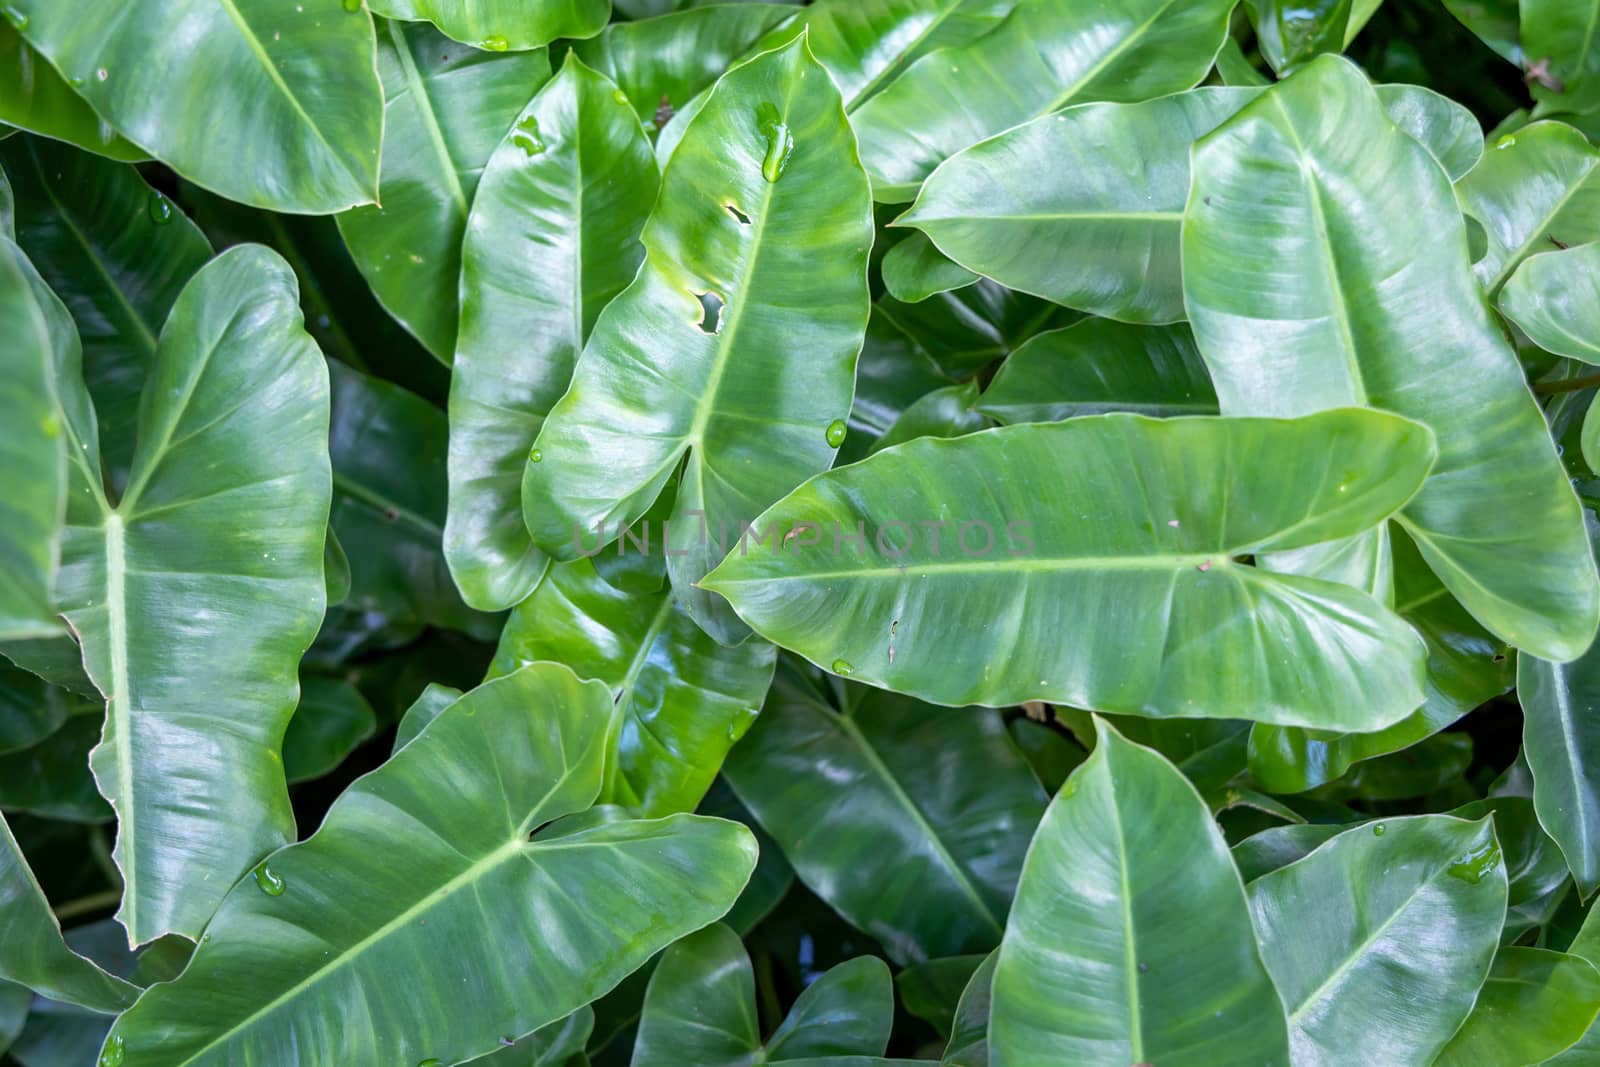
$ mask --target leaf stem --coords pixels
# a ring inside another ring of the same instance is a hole
[[[80,897],[62,904],[53,909],[57,921],[63,923],[82,915],[102,910],[115,905],[120,901],[123,892],[121,888],[113,888]]]
[[[1533,388],[1534,394],[1542,396],[1579,391],[1590,388],[1600,387],[1600,372],[1574,378],[1548,382],[1534,383]]]

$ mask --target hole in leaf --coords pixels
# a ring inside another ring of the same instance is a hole
[[[750,225],[751,219],[734,204],[730,202],[724,205],[726,211],[742,225]]]
[[[722,312],[725,306],[724,300],[717,294],[713,292],[695,294],[703,309],[703,317],[697,324],[701,331],[708,334],[717,334],[720,330]]]

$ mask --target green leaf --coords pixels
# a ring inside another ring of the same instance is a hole
[[[447,708],[463,697],[463,692],[456,688],[438,683],[429,683],[402,715],[391,752],[400,751]]]
[[[33,674],[0,658],[0,756],[30,747],[51,734],[65,721],[75,697],[69,691],[48,684]]]
[[[431,1057],[452,1064],[500,1048],[500,1036],[519,1037],[561,1018],[600,995],[677,937],[715,920],[732,904],[755,862],[754,841],[736,824],[686,815],[645,822],[607,818],[604,809],[580,815],[599,791],[608,692],[557,664],[539,664],[485,684],[452,705],[384,766],[354,783],[334,805],[314,837],[275,853],[226,897],[187,969],[177,981],[151,988],[119,1022],[106,1047],[124,1050],[124,1067],[272,1062],[289,1041],[306,1061],[414,1064]],[[457,1001],[448,1013],[429,1008],[447,995]],[[397,970],[411,976],[402,986],[386,983]],[[386,989],[381,1005],[366,991]]]
[[[988,1036],[993,978],[999,954],[998,949],[988,955],[973,974],[958,1003],[945,1053],[940,1062],[942,1067],[989,1067]]]
[[[298,0],[225,0],[186,12],[178,33],[166,0],[128,0],[110,20],[94,0],[11,0],[10,10],[25,23],[24,36],[117,131],[195,183],[239,202],[286,212],[328,213],[375,200],[383,119],[382,94],[373,61],[374,39],[369,15],[328,4],[310,9]]]
[[[1256,724],[1250,733],[1249,762],[1251,775],[1261,787],[1272,793],[1299,793],[1338,778],[1360,761],[1407,749],[1453,723],[1463,715],[1511,687],[1513,668],[1506,646],[1476,622],[1429,569],[1413,541],[1402,533],[1392,539],[1396,612],[1422,637],[1427,649],[1426,697],[1422,706],[1396,724],[1379,731],[1330,735],[1313,731]]]
[[[112,814],[98,791],[89,767],[89,753],[100,738],[104,717],[99,703],[78,702],[60,728],[28,749],[0,756],[0,810],[31,813],[46,818],[88,823],[105,822]]]
[[[979,966],[989,958],[987,954],[971,954],[932,959],[904,968],[895,977],[895,985],[901,1001],[907,1011],[929,1023],[943,1037],[948,1038],[960,998]]]
[[[859,957],[832,968],[803,990],[786,1019],[763,1046],[757,1019],[755,977],[748,957],[737,933],[718,923],[678,942],[666,952],[650,980],[630,1067],[673,1067],[690,1062],[698,1067],[739,1067],[751,1063],[788,1063],[832,1056],[881,1056],[887,1046],[893,1014],[893,990],[888,968],[875,957]]]
[[[229,884],[264,852],[292,838],[294,826],[277,747],[297,698],[296,664],[318,630],[325,596],[322,561],[330,493],[326,369],[302,326],[295,282],[286,264],[264,249],[246,246],[224,253],[201,270],[182,291],[164,328],[144,395],[128,488],[114,507],[102,491],[92,409],[73,365],[57,375],[69,452],[71,491],[58,599],[83,648],[84,665],[107,701],[107,732],[91,758],[97,783],[120,818],[115,857],[126,886],[120,917],[135,945],[173,931],[196,937]]]
[[[1190,187],[1190,145],[1261,95],[1260,89],[1210,87],[1131,104],[1087,104],[1042,117],[961,152],[940,166],[925,182],[911,210],[896,222],[923,230],[943,252],[964,266],[1017,289],[1096,314],[1132,323],[1169,323],[1185,319],[1180,264],[1180,228]],[[1456,177],[1470,168],[1482,153],[1482,134],[1469,111],[1443,97],[1415,86],[1393,85],[1378,89],[1384,108],[1406,131],[1419,136]],[[1126,160],[1141,163],[1130,173]]]
[[[1008,727],[1014,742],[1022,753],[1047,793],[1053,795],[1065,781],[1072,771],[1086,759],[1087,753],[1083,748],[1046,724],[1026,718],[1019,718],[1011,721]]]
[[[1600,0],[1520,0],[1521,41],[1530,75],[1537,69],[1543,72],[1542,76],[1529,78],[1530,91],[1543,109],[1554,111],[1589,112],[1600,107],[1600,16]]]
[[[1063,5],[1053,0],[1019,0],[1013,12],[996,29],[973,41],[938,49],[920,58],[884,90],[861,106],[853,116],[876,199],[893,202],[913,199],[918,187],[942,160],[1005,129],[1074,104],[1097,100],[1136,101],[1189,88],[1204,78],[1225,38],[1234,0],[1114,0],[1089,7]]]
[[[1514,354],[1492,321],[1467,267],[1465,229],[1445,174],[1423,148],[1396,128],[1358,67],[1325,55],[1273,88],[1196,146],[1193,184],[1183,229],[1184,299],[1225,413],[1295,415],[1357,403],[1382,408],[1428,423],[1438,435],[1441,462],[1397,519],[1445,585],[1483,625],[1512,644],[1557,658],[1571,658],[1588,646],[1600,621],[1600,585],[1583,536],[1580,512]]]
[[[901,443],[923,437],[952,438],[989,428],[990,418],[974,409],[979,400],[980,388],[976,379],[964,383],[942,387],[927,394],[910,405],[872,447],[871,452],[877,452]]]
[[[1248,886],[1253,917],[1265,962],[1288,1010],[1293,1061],[1297,1065],[1368,1063],[1428,1065],[1467,1016],[1494,955],[1506,903],[1506,876],[1490,818],[1474,822],[1426,814],[1359,826],[1341,833],[1303,859],[1258,878]]]
[[[575,43],[572,53],[620,87],[646,131],[657,133],[673,113],[708,88],[735,61],[746,54],[767,30],[794,17],[794,9],[779,3],[717,3],[636,21],[611,23],[600,35]]]
[[[738,799],[724,778],[719,777],[697,809],[699,814],[722,818],[744,824],[755,835],[760,851],[757,866],[739,899],[722,921],[742,935],[748,934],[780,904],[794,884],[794,873],[779,847]]]
[[[495,637],[499,620],[465,606],[450,576],[442,548],[447,502],[447,419],[439,409],[400,387],[332,362],[332,399],[329,449],[333,466],[334,492],[330,524],[343,544],[362,547],[351,556],[350,608],[460,630],[488,641]]]
[[[101,456],[113,489],[119,492],[125,486],[134,450],[140,393],[155,361],[159,332],[184,285],[213,256],[209,242],[181,210],[141,179],[137,171],[60,145],[31,138],[13,138],[0,147],[0,157],[14,185],[19,209],[18,241],[71,312],[83,345],[84,377],[98,417]]]
[[[875,317],[882,316],[914,342],[943,374],[954,379],[978,375],[992,361],[1004,357],[1038,332],[1079,322],[1081,315],[982,278],[973,285],[940,294],[916,304],[907,304],[886,295],[875,303]]]
[[[463,317],[450,390],[449,502],[444,547],[454,579],[468,603],[488,611],[514,606],[532,591],[549,563],[531,541],[522,511],[522,473],[544,418],[568,386],[580,350],[599,313],[633,278],[643,253],[637,238],[657,193],[658,175],[647,137],[608,79],[570,58],[558,76],[540,90],[489,159],[469,220],[462,256]]]
[[[535,49],[562,37],[585,38],[600,32],[610,16],[610,0],[540,0],[532,5],[521,0],[366,0],[373,13],[399,20],[431,22],[449,38],[492,52]]]
[[[1582,895],[1588,898],[1600,885],[1600,718],[1600,649],[1592,649],[1577,660],[1560,665],[1525,654],[1517,658],[1517,694],[1523,710],[1523,748],[1534,782],[1534,801],[1541,823],[1560,846]]]
[[[1056,421],[1077,416],[1119,411],[1158,416],[1216,413],[1218,407],[1209,374],[1187,326],[1137,327],[1102,318],[1090,318],[1070,327],[1036,335],[1010,355],[983,392],[977,410],[1005,424]]]
[[[1564,251],[1542,252],[1523,261],[1497,298],[1499,309],[1543,349],[1556,354],[1600,366],[1600,242],[1592,242]]]
[[[1483,225],[1488,241],[1486,253],[1473,267],[1478,279],[1493,299],[1528,255],[1600,239],[1600,154],[1578,131],[1562,122],[1534,122],[1498,139],[1459,186],[1461,209]]]
[[[1523,52],[1520,33],[1519,0],[1441,0],[1446,8],[1492,50],[1511,63],[1521,66],[1523,62]]]
[[[854,926],[878,940],[892,959],[902,963],[991,949],[999,942],[1027,842],[1044,809],[1044,796],[997,714],[979,709],[943,710],[885,693],[862,690],[860,706],[849,714],[838,712],[788,670],[783,671],[749,735],[730,753],[723,772],[739,797],[779,843],[800,879]]]
[[[697,622],[727,643],[746,633],[730,611],[694,586],[756,515],[805,477],[827,467],[838,444],[828,432],[849,413],[854,369],[869,311],[865,261],[871,241],[871,203],[837,91],[800,39],[724,74],[666,167],[659,199],[643,231],[646,258],[636,279],[599,316],[569,388],[544,421],[523,476],[523,515],[536,544],[561,560],[578,555],[580,537],[613,540],[618,525],[642,516],[680,463],[684,469],[672,516],[668,568],[675,591]],[[751,448],[751,425],[761,426],[759,448]],[[796,337],[803,338],[803,358],[794,358]]]
[[[891,248],[884,256],[882,270],[885,287],[894,298],[907,303],[917,303],[939,293],[961,288],[976,282],[978,275],[951,260],[934,247],[926,234],[918,231]]]
[[[1600,972],[1583,957],[1529,947],[1510,947],[1499,951],[1470,1015],[1434,1062],[1437,1067],[1471,1067],[1491,1063],[1501,1067],[1531,1067],[1568,1048],[1585,1034],[1600,1008]]]
[[[63,940],[61,930],[7,823],[0,817],[0,978],[19,983],[45,996],[112,1015],[128,1007],[138,995],[138,988],[110,975],[71,950]]]
[[[10,23],[0,24],[0,122],[43,136],[70,143],[113,159],[138,162],[149,155],[119,136],[32,46],[28,44]]]
[[[377,731],[376,714],[361,692],[349,681],[314,675],[303,675],[301,681],[301,699],[284,737],[283,760],[287,781],[292,784],[317,778],[335,770],[352,751]]]
[[[864,457],[871,446],[898,420],[905,410],[926,394],[952,383],[925,348],[894,322],[881,306],[875,306],[871,315],[857,368],[856,388],[845,442],[835,459],[835,467]]]
[[[700,629],[666,589],[652,595],[630,594],[605,583],[588,559],[555,566],[534,593],[514,610],[501,636],[491,677],[540,660],[565,663],[584,678],[603,681],[614,699],[607,717],[605,769],[599,802],[623,805],[645,818],[694,809],[709,788],[725,756],[755,718],[772,678],[777,650],[757,639],[730,648],[721,645]]]
[[[1235,845],[1231,850],[1233,858],[1242,878],[1247,884],[1264,875],[1304,858],[1331,838],[1344,830],[1343,825],[1302,823],[1273,827],[1252,835]]]
[[[1260,722],[1378,730],[1422,703],[1422,643],[1399,618],[1356,589],[1242,565],[1236,557],[1317,543],[1369,528],[1409,498],[1433,461],[1432,435],[1417,424],[1378,412],[1347,410],[1296,421],[1206,418],[1155,420],[1123,413],[1004,428],[947,441],[918,440],[813,479],[763,515],[757,527],[793,542],[735,551],[701,584],[726,596],[758,633],[842,674],[939,703],[1003,706],[1030,700],[1152,716],[1232,717],[1245,707]],[[860,544],[828,542],[859,527],[865,530]],[[1018,472],[997,482],[993,470]]]
[[[535,90],[551,74],[547,52],[496,54],[461,47],[422,23],[378,21],[378,67],[385,93],[385,125],[379,205],[360,207],[338,216],[339,229],[364,277],[383,306],[440,360],[450,363],[456,344],[461,247],[470,208],[484,164]]]
[[[1545,925],[1568,887],[1568,868],[1557,843],[1548,836],[1540,824],[1532,799],[1520,796],[1492,796],[1470,802],[1452,810],[1449,814],[1468,819],[1479,819],[1492,812],[1494,816],[1496,836],[1502,847],[1508,879],[1508,911],[1501,937],[1502,944],[1507,944],[1532,927]]]
[[[594,1027],[595,1017],[593,1009],[586,1005],[564,1018],[546,1025],[527,1037],[484,1057],[471,1061],[476,1067],[589,1067],[583,1053]]]
[[[1052,1063],[1151,1063],[1178,1066],[1226,1062],[1288,1065],[1284,1012],[1255,944],[1244,889],[1220,832],[1193,786],[1159,754],[1125,740],[1101,719],[1096,721],[1096,748],[1053,801],[1030,848],[994,973],[989,1038],[990,1062],[996,1066]]]
[[[1288,73],[1322,53],[1342,51],[1347,43],[1352,13],[1352,0],[1312,0],[1308,2],[1287,3],[1283,0],[1245,0],[1256,34],[1257,47],[1273,69],[1281,75]]]
[[[56,368],[78,357],[78,341],[66,310],[34,268],[27,255],[8,238],[0,237],[0,335],[7,339],[0,349],[0,421],[7,429],[0,437],[0,469],[6,470],[6,491],[0,499],[0,641],[51,638],[61,632],[53,601],[68,492],[66,443],[58,415]]]

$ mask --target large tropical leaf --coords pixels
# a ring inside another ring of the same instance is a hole
[[[1220,831],[1193,785],[1159,754],[1125,740],[1103,720],[1096,720],[1096,748],[1054,799],[1029,852],[994,972],[989,1034],[990,1063],[997,1067],[1026,1067],[1047,1063],[1147,1063],[1196,1067],[1224,1062],[1288,1066],[1285,1014],[1256,945],[1243,886]]]
[[[211,247],[199,230],[171,201],[145,183],[133,169],[61,145],[30,138],[13,138],[0,147],[0,159],[13,183],[19,207],[17,239],[70,310],[83,345],[85,381],[97,415],[101,457],[112,488],[120,492],[126,481],[134,450],[140,392],[153,365],[161,328],[184,285],[211,258]]]
[[[73,144],[113,159],[132,161],[148,158],[147,154],[118,135],[41,55],[29,45],[10,22],[0,22],[0,123]]]
[[[806,987],[779,1028],[764,1043],[758,1022],[754,970],[736,932],[718,923],[680,941],[666,952],[649,983],[630,1067],[743,1067],[751,1063],[776,1064],[832,1056],[881,1057],[888,1043],[894,1008],[893,989],[887,967],[875,957],[861,957],[835,966]]]
[[[1197,145],[1182,240],[1185,301],[1225,413],[1293,415],[1356,403],[1386,409],[1428,423],[1438,435],[1441,461],[1398,520],[1445,585],[1485,627],[1515,645],[1562,660],[1587,648],[1600,621],[1600,584],[1588,552],[1579,508],[1511,348],[1490,318],[1468,268],[1465,229],[1448,180],[1433,157],[1392,123],[1361,70],[1341,58],[1322,56],[1262,96]]]
[[[456,343],[462,241],[479,176],[494,149],[537,87],[550,76],[547,52],[495,54],[460,46],[423,23],[410,24],[381,20],[378,24],[378,65],[386,101],[379,205],[360,207],[338,216],[339,228],[360,270],[380,302],[438,358],[449,363]]]
[[[1490,818],[1473,822],[1429,814],[1359,826],[1338,835],[1302,859],[1256,879],[1249,887],[1252,911],[1265,962],[1288,1010],[1293,1063],[1300,1065],[1378,1063],[1400,1067],[1428,1065],[1469,1013],[1494,955],[1505,910],[1506,878]]]
[[[7,338],[0,350],[0,423],[8,428],[0,438],[0,469],[7,470],[7,489],[0,501],[0,640],[24,640],[56,637],[62,629],[54,609],[53,592],[61,551],[60,541],[68,494],[66,443],[60,424],[56,391],[57,369],[64,360],[76,358],[79,345],[66,311],[19,247],[0,235],[0,336]]]
[[[773,676],[776,651],[764,641],[752,640],[731,648],[721,645],[699,628],[666,589],[650,594],[629,594],[605,582],[587,558],[556,566],[528,599],[514,610],[502,634],[491,676],[508,673],[529,662],[564,662],[584,678],[604,681],[613,698],[606,730],[605,768],[599,802],[620,804],[646,818],[694,809],[707,791],[727,752],[753,722]]]
[[[876,200],[910,200],[923,180],[944,159],[1003,130],[1076,103],[1099,100],[1134,101],[1189,88],[1205,76],[1224,40],[1235,0],[1116,0],[1088,5],[1061,4],[1055,0],[1018,0],[1014,11],[996,29],[972,41],[941,48],[921,57],[882,91],[862,105],[853,116]]]
[[[1260,95],[1259,89],[1210,87],[1133,104],[1085,104],[1033,121],[959,153],[938,168],[924,184],[912,209],[896,222],[927,232],[940,250],[971,270],[1062,304],[1127,322],[1166,323],[1185,318],[1180,266],[1180,227],[1190,186],[1190,145]],[[1385,109],[1406,131],[1438,141],[1428,146],[1460,176],[1482,155],[1482,136],[1471,113],[1441,96],[1414,86],[1392,85],[1378,89]],[[1130,174],[1127,160],[1140,161]]]
[[[350,606],[357,610],[460,630],[491,641],[499,628],[496,619],[467,608],[452,581],[442,550],[447,500],[446,468],[448,429],[445,413],[401,387],[333,363],[330,441],[334,488],[330,525],[344,544],[363,547],[350,557]]]
[[[71,950],[63,940],[61,930],[7,823],[0,817],[0,979],[18,983],[42,995],[112,1015],[129,1006],[137,996],[137,988],[109,974]]]
[[[534,49],[562,37],[582,38],[594,35],[604,27],[610,15],[610,0],[541,0],[531,4],[521,0],[367,0],[374,13],[392,18],[411,21],[428,20],[453,39],[490,52]]]
[[[851,690],[858,705],[845,713],[834,708],[786,666],[750,733],[730,754],[723,772],[741,799],[782,848],[801,879],[851,923],[883,944],[892,959],[907,962],[990,949],[998,944],[1027,843],[1043,811],[1045,797],[996,714],[980,709],[951,711],[868,690]]]
[[[1158,416],[1216,413],[1218,407],[1208,372],[1187,326],[1136,327],[1096,316],[1073,326],[1036,335],[1010,355],[983,392],[977,410],[1007,424],[1059,420],[1076,416],[1119,411]]]
[[[1525,258],[1532,254],[1600,239],[1600,154],[1578,131],[1561,122],[1534,122],[1498,139],[1459,187],[1461,207],[1483,225],[1487,238],[1487,252],[1475,263],[1476,276],[1493,298]]]
[[[571,387],[547,416],[524,472],[522,512],[536,543],[559,558],[574,558],[584,538],[614,539],[617,525],[639,519],[680,464],[684,470],[671,519],[673,552],[667,563],[675,591],[697,621],[723,640],[737,640],[746,632],[727,608],[694,586],[756,515],[805,477],[827,467],[842,436],[868,312],[866,259],[871,240],[870,201],[837,90],[800,39],[737,67],[722,78],[667,165],[658,202],[643,231],[646,259],[636,279],[602,313],[578,363]]]
[[[605,992],[671,941],[720,917],[733,902],[755,863],[755,841],[738,825],[686,814],[655,821],[619,821],[600,811],[585,813],[600,785],[609,692],[558,664],[538,664],[485,684],[449,707],[384,766],[349,787],[312,838],[275,853],[228,894],[181,979],[152,989],[120,1020],[108,1042],[126,1067],[286,1062],[411,1064],[466,1061],[563,1017]]]
[[[1588,1030],[1600,1008],[1600,971],[1581,956],[1528,947],[1510,947],[1499,951],[1470,1015],[1434,1062],[1437,1067],[1474,1067],[1490,1063],[1501,1067],[1530,1067],[1543,1062],[1575,1043]]]
[[[1256,724],[1249,737],[1249,764],[1252,778],[1270,793],[1294,793],[1309,790],[1341,776],[1356,762],[1404,749],[1436,733],[1486,701],[1511,688],[1514,666],[1504,644],[1492,636],[1460,605],[1429,568],[1410,538],[1402,533],[1393,538],[1395,611],[1421,635],[1427,647],[1426,697],[1422,706],[1396,724],[1376,732],[1332,734],[1318,731]]]
[[[1600,240],[1564,251],[1539,253],[1523,261],[1502,290],[1498,300],[1499,309],[1543,349],[1556,354],[1600,366]]]
[[[160,338],[141,409],[128,489],[114,505],[103,493],[92,410],[74,361],[57,377],[70,460],[68,529],[57,596],[83,647],[83,662],[108,703],[105,738],[92,757],[97,783],[120,819],[115,853],[126,886],[120,917],[135,944],[173,931],[196,937],[230,883],[261,854],[293,837],[294,826],[277,749],[297,695],[296,666],[322,620],[324,589],[321,564],[332,480],[327,453],[328,387],[323,359],[301,325],[294,279],[286,264],[262,248],[231,249],[201,270],[179,296]]]
[[[182,0],[127,0],[110,19],[96,0],[13,0],[9,8],[23,24],[23,34],[94,108],[127,138],[196,183],[234,200],[279,211],[328,213],[375,200],[384,104],[375,66],[372,21],[364,8],[283,0]]]
[[[1523,710],[1523,751],[1533,778],[1533,798],[1542,825],[1561,848],[1582,895],[1588,898],[1600,884],[1600,649],[1593,649],[1570,663],[1553,663],[1523,653],[1517,660],[1517,694]]]
[[[701,584],[724,595],[759,633],[843,674],[940,703],[1006,705],[1038,700],[1115,712],[1161,716],[1232,717],[1245,708],[1260,722],[1378,730],[1422,703],[1422,643],[1403,622],[1366,595],[1345,586],[1270,572],[1239,562],[1243,555],[1314,544],[1371,527],[1411,496],[1433,459],[1432,435],[1417,424],[1378,412],[1348,410],[1299,420],[1193,418],[1158,420],[1121,413],[999,429],[948,441],[920,439],[812,480],[763,515],[757,525],[767,540],[738,548]]]
[[[580,350],[601,309],[633,279],[643,252],[636,239],[657,193],[658,174],[646,135],[610,81],[572,58],[526,107],[488,162],[469,220],[462,256],[463,317],[450,389],[449,501],[444,548],[454,578],[467,602],[486,611],[511,607],[530,593],[547,567],[547,557],[534,546],[523,519],[521,485],[530,450],[546,415],[566,389]]]

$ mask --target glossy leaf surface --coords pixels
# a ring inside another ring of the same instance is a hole
[[[373,12],[395,19],[413,21],[428,20],[454,40],[491,52],[534,49],[562,37],[582,38],[594,35],[605,25],[610,13],[610,0],[542,0],[532,5],[515,0],[367,0]]]
[[[1288,1039],[1282,1006],[1257,949],[1244,890],[1222,837],[1199,795],[1178,770],[1153,751],[1133,744],[1098,719],[1095,750],[1055,798],[1028,853],[1012,915],[994,970],[988,1053],[993,1067],[1047,1063],[1288,1064]],[[1150,810],[1164,813],[1160,821],[1144,817]]]
[[[488,611],[514,606],[531,592],[548,564],[530,538],[522,510],[522,474],[544,418],[566,390],[583,343],[603,307],[632,280],[644,251],[636,240],[658,189],[657,168],[641,126],[608,80],[574,59],[528,103],[489,159],[467,227],[460,284],[465,308],[450,389],[449,502],[444,551],[466,602]]]
[[[736,551],[702,584],[724,595],[759,633],[840,673],[941,703],[1006,705],[1032,699],[1132,714],[1227,717],[1248,706],[1259,721],[1334,727],[1341,722],[1376,730],[1421,704],[1421,644],[1400,620],[1357,590],[1240,565],[1237,556],[1316,543],[1369,528],[1409,497],[1432,461],[1432,437],[1415,423],[1374,412],[1343,411],[1301,421],[1192,419],[1160,420],[1117,414],[994,430],[950,441],[920,440],[811,480],[763,516],[757,526],[787,540]],[[952,624],[955,608],[990,621],[981,629]],[[866,531],[860,544],[832,544],[834,531],[855,532],[859,522]],[[1003,483],[984,477],[994,468],[1016,472]],[[1122,475],[1132,465],[1144,474],[1135,488]]]
[[[1592,242],[1564,251],[1544,252],[1525,259],[1501,291],[1498,301],[1499,308],[1540,347],[1555,354],[1600,366],[1600,242]]]
[[[389,762],[348,789],[310,840],[275,853],[229,894],[182,979],[149,992],[121,1019],[108,1043],[125,1049],[125,1065],[272,1062],[297,1055],[330,1061],[416,1063],[430,1057],[453,1063],[499,1048],[499,1035],[517,1037],[563,1017],[605,991],[671,940],[716,918],[731,904],[755,863],[754,844],[744,829],[718,820],[683,815],[647,822],[581,815],[599,788],[607,690],[559,665],[541,664],[488,683],[451,706]],[[417,957],[431,961],[403,996],[371,1001],[364,990]],[[424,1006],[477,981],[479,993],[445,1014]],[[477,966],[490,953],[501,963],[490,971]]]
[[[1580,514],[1513,353],[1489,316],[1467,267],[1465,232],[1446,177],[1433,158],[1389,120],[1361,71],[1342,59],[1322,56],[1251,104],[1195,148],[1194,180],[1183,230],[1185,302],[1224,411],[1288,415],[1365,403],[1433,425],[1439,438],[1440,464],[1398,519],[1447,588],[1490,630],[1519,647],[1566,659],[1588,647],[1600,617],[1600,584],[1584,543]]]
[[[536,543],[559,559],[575,556],[575,531],[609,542],[617,524],[639,519],[680,463],[685,466],[672,517],[677,554],[667,560],[674,588],[696,620],[724,641],[738,640],[745,632],[727,608],[693,587],[749,522],[793,485],[828,465],[836,445],[826,431],[848,415],[854,366],[867,320],[866,253],[871,241],[869,198],[837,91],[799,39],[736,68],[722,78],[668,163],[657,205],[643,231],[646,259],[636,279],[599,317],[568,390],[546,418],[523,476],[523,514]]]
[[[1472,1012],[1435,1062],[1440,1067],[1461,1067],[1483,1063],[1520,1067],[1541,1063],[1576,1042],[1588,1029],[1600,1007],[1600,973],[1584,958],[1536,948],[1510,947],[1498,952]]]
[[[1542,825],[1560,846],[1581,892],[1588,897],[1600,884],[1600,755],[1600,724],[1595,720],[1600,702],[1600,652],[1592,650],[1573,662],[1558,664],[1521,654],[1517,664],[1517,690],[1523,710],[1523,748],[1534,783],[1534,800]]]
[[[147,158],[147,154],[118,135],[89,105],[10,24],[0,24],[0,122],[50,138],[63,141],[117,160],[135,161]]]

